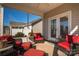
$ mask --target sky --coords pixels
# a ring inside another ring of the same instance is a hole
[[[27,15],[29,14],[29,22],[34,21],[32,20],[36,20],[42,17],[38,16],[35,15],[31,14],[30,14],[26,12],[19,10],[18,10],[11,8],[5,7],[4,10],[4,25],[7,25],[7,27],[10,23],[10,21],[14,21],[19,22],[27,23]]]

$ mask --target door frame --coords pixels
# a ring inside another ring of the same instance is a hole
[[[53,39],[53,37],[51,37],[51,20],[56,19],[56,37],[57,39],[60,35],[60,18],[66,16],[68,17],[68,32],[69,34],[72,28],[72,11],[68,11],[63,13],[62,13],[49,18],[48,19],[48,39]]]

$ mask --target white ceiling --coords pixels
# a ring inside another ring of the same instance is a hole
[[[11,4],[10,2],[10,4],[6,3],[8,4],[3,4],[3,6],[7,6],[13,8],[14,8],[28,12],[34,14],[38,15],[43,16],[43,14],[61,5],[63,4],[61,3],[18,3],[14,4],[16,3]]]
[[[38,10],[43,13],[50,11],[50,10],[55,8],[61,5],[61,3],[30,3],[26,4],[18,4],[29,8],[36,8],[34,9]]]

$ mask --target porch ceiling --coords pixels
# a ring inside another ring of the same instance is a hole
[[[61,3],[6,3],[1,5],[3,5],[3,6],[17,9],[22,10],[26,12],[28,12],[36,15],[43,16],[43,14],[61,5],[63,4]]]

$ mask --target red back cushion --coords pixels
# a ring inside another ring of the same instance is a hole
[[[66,41],[70,43],[74,42],[72,41],[73,39],[72,40],[73,35],[66,35]]]
[[[79,36],[73,35],[66,35],[66,39],[67,43],[70,39],[69,37],[72,37],[72,42],[75,43],[79,43]]]
[[[74,34],[73,39],[73,43],[79,43],[79,36],[75,36]]]

